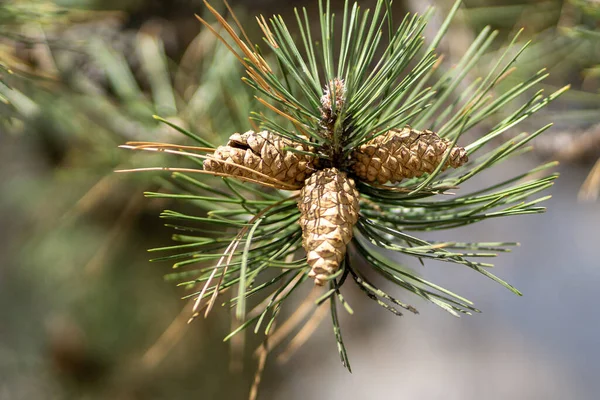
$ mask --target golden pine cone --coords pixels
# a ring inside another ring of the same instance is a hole
[[[435,133],[429,130],[419,131],[406,127],[400,130],[393,129],[369,141],[362,145],[352,153],[354,173],[360,178],[368,182],[376,181],[381,184],[398,182],[406,178],[420,177],[424,173],[432,173],[442,161],[446,152],[451,145],[451,141],[441,138]],[[465,148],[454,146],[450,151],[450,155],[444,167],[451,167],[456,168],[466,163],[468,159]]]
[[[212,158],[204,161],[204,170],[246,177],[265,182],[265,178],[246,169],[235,167],[238,165],[246,167],[290,185],[301,187],[303,182],[314,170],[315,158],[304,154],[284,150],[285,146],[304,151],[311,151],[308,147],[267,131],[256,132],[249,131],[242,134],[236,133],[231,135],[226,146],[219,146],[215,151]],[[228,164],[221,161],[232,163]]]
[[[301,215],[299,220],[303,233],[303,246],[307,254],[307,262],[311,268],[309,276],[315,279],[315,284],[322,286],[325,282],[326,278],[337,271],[346,253],[346,247],[353,235],[353,227],[358,220],[359,206],[359,194],[356,189],[354,181],[344,173],[335,168],[327,168],[316,172],[307,179],[300,193],[300,199],[298,205]]]

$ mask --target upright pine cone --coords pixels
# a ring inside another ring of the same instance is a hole
[[[328,83],[324,90],[324,94],[321,98],[321,108],[322,118],[326,120],[331,120],[335,118],[340,109],[344,106],[346,93],[346,87],[343,79],[335,78]],[[335,111],[333,105],[333,104],[335,104]],[[332,100],[332,93],[334,97]]]
[[[291,147],[304,151],[311,151],[308,147],[266,131],[257,132],[249,131],[242,134],[236,133],[231,135],[226,146],[219,146],[213,154],[213,159],[204,160],[204,170],[246,177],[269,183],[265,178],[246,169],[235,167],[238,165],[246,167],[290,185],[301,186],[303,182],[314,170],[314,157],[294,152],[284,150],[285,147]]]
[[[324,285],[326,278],[337,271],[346,253],[346,247],[353,235],[353,227],[358,220],[359,204],[359,194],[356,189],[354,181],[344,173],[335,168],[327,168],[316,172],[307,179],[300,193],[300,199],[298,204],[301,214],[299,221],[303,232],[303,246],[307,254],[307,263],[312,267],[309,276],[315,279],[315,284]]]
[[[332,140],[334,136],[334,131],[337,118],[345,103],[346,89],[343,79],[336,78],[328,82],[327,86],[324,89],[324,93],[321,99],[321,123],[320,123],[322,130],[321,134],[328,139]]]
[[[429,130],[419,131],[406,127],[400,130],[393,129],[369,141],[362,145],[352,153],[353,165],[353,170],[358,177],[368,182],[378,181],[381,185],[389,182],[394,183],[406,178],[420,177],[424,173],[432,173],[442,161],[447,150],[451,151],[444,168],[451,167],[456,168],[469,161],[464,148],[456,146],[450,149],[451,141],[441,138],[435,133]]]

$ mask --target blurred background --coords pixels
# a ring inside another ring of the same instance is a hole
[[[115,168],[161,165],[161,156],[131,153],[116,147],[131,139],[183,143],[184,136],[151,117],[155,114],[218,143],[234,132],[251,129],[246,116],[255,106],[235,60],[193,16],[207,14],[201,0],[66,0],[59,2],[6,0],[0,4],[0,365],[0,399],[247,399],[257,362],[251,354],[260,341],[248,335],[245,356],[236,358],[236,348],[222,342],[233,323],[225,309],[216,309],[208,319],[186,324],[189,313],[181,289],[164,277],[171,270],[168,263],[151,263],[147,248],[169,246],[171,232],[157,216],[163,208],[186,207],[163,200],[145,199],[141,193],[166,184],[155,174],[114,174]],[[547,214],[484,222],[470,227],[428,235],[428,239],[467,241],[519,241],[522,246],[496,260],[497,274],[524,292],[522,299],[466,268],[432,263],[419,269],[423,276],[471,299],[484,314],[456,319],[434,306],[409,298],[422,314],[394,318],[349,285],[347,295],[356,315],[340,314],[354,374],[341,367],[328,318],[305,345],[288,360],[272,356],[267,362],[258,398],[267,399],[596,399],[600,390],[600,319],[594,302],[600,282],[600,264],[596,253],[600,239],[600,206],[597,201],[600,178],[600,5],[597,0],[466,0],[440,49],[446,54],[445,66],[451,66],[487,24],[500,31],[498,42],[478,68],[482,75],[504,44],[523,26],[521,41],[534,40],[511,79],[516,80],[547,66],[551,75],[541,86],[549,92],[570,82],[572,89],[527,124],[539,127],[551,121],[557,124],[536,142],[536,152],[483,174],[471,187],[486,185],[551,159],[559,159],[561,177],[554,186]],[[230,0],[252,38],[260,42],[253,15],[280,13],[293,26],[293,6],[305,6],[315,14],[317,1]],[[394,1],[396,17],[434,5],[438,10],[427,30],[430,39],[438,29],[452,1]],[[331,1],[337,10],[343,2]],[[366,8],[375,1],[361,1]]]

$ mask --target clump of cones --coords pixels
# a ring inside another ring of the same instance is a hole
[[[396,183],[404,179],[418,177],[426,173],[433,173],[445,159],[442,169],[459,167],[468,161],[466,150],[428,130],[420,131],[407,127],[400,129],[393,129],[373,138],[352,151],[349,161],[342,165],[320,166],[318,154],[311,155],[312,148],[267,131],[232,134],[226,146],[219,146],[211,157],[204,162],[204,170],[250,179],[271,184],[278,181],[286,189],[300,189],[298,205],[301,214],[299,220],[303,235],[303,246],[307,254],[307,262],[311,268],[310,275],[317,285],[322,285],[339,269],[346,252],[346,248],[353,236],[353,228],[359,217],[359,193],[356,188],[355,179],[377,184]],[[342,80],[336,79],[327,86],[321,99],[322,136],[331,137],[335,122],[344,106],[345,87]]]

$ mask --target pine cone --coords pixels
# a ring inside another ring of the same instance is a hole
[[[225,161],[246,167],[263,174],[267,175],[284,183],[300,187],[305,179],[314,171],[315,158],[304,154],[284,150],[285,147],[291,147],[304,151],[312,150],[304,145],[296,143],[267,131],[256,132],[250,131],[242,134],[236,133],[230,136],[227,146],[219,146],[213,154],[213,159],[204,160],[204,170],[223,173],[255,179],[261,181],[265,181],[264,177],[233,165],[220,162]]]
[[[321,134],[330,140],[332,140],[334,136],[335,124],[341,109],[344,107],[346,93],[346,89],[344,81],[338,78],[336,78],[328,82],[328,84],[324,89],[324,93],[321,99],[321,114],[322,118],[320,123],[322,130]],[[335,110],[334,108],[333,104],[335,104]]]
[[[439,137],[436,133],[427,130],[419,131],[406,127],[401,130],[393,129],[365,143],[352,153],[353,165],[353,170],[358,177],[368,182],[378,181],[381,185],[389,182],[394,183],[406,178],[420,177],[424,173],[432,173],[442,161],[446,152],[451,145],[451,141]],[[454,146],[450,151],[450,155],[443,169],[450,167],[457,168],[468,161],[466,151],[463,147]]]
[[[322,286],[325,282],[326,278],[337,271],[345,255],[346,247],[353,235],[353,227],[358,220],[359,204],[359,194],[355,187],[355,182],[344,173],[335,168],[329,168],[316,172],[307,179],[300,193],[299,207],[301,214],[299,221],[303,232],[303,246],[307,253],[307,261],[311,268],[309,276],[315,279],[315,284]]]

